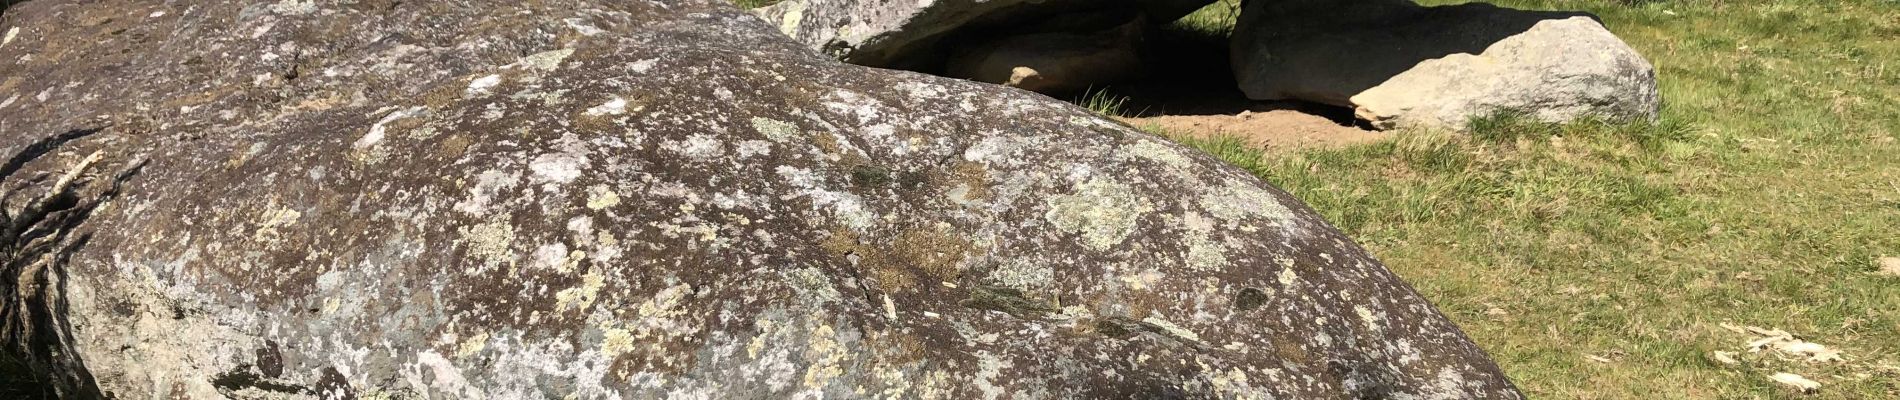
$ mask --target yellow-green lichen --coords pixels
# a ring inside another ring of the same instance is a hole
[[[797,29],[802,21],[807,5],[802,1],[795,1],[786,3],[784,12],[778,26],[779,31],[789,36],[797,37]]]
[[[1044,218],[1063,232],[1081,235],[1083,244],[1094,250],[1107,251],[1122,243],[1135,229],[1137,222],[1142,215],[1152,210],[1151,206],[1137,195],[1129,186],[1104,177],[1095,177],[1076,187],[1074,193],[1050,198]]]
[[[612,327],[604,329],[602,343],[600,346],[602,354],[608,359],[613,359],[632,350],[636,347],[636,341],[631,331],[622,328]]]
[[[586,204],[587,208],[594,210],[600,210],[615,206],[621,203],[621,198],[618,193],[614,191],[612,187],[605,185],[595,185],[588,188]]]
[[[803,377],[803,386],[809,390],[821,390],[830,383],[833,379],[843,375],[844,371],[841,363],[848,354],[835,337],[837,333],[832,326],[822,324],[811,331],[804,356],[808,364]]]
[[[281,235],[278,229],[289,226],[297,222],[303,214],[299,212],[288,208],[278,208],[266,212],[259,217],[262,221],[254,232],[253,240],[262,243],[274,243],[280,239]]]
[[[592,305],[597,298],[600,291],[604,286],[604,276],[598,271],[591,271],[582,277],[582,285],[562,290],[556,293],[556,310],[563,312],[570,310],[585,310]]]
[[[778,142],[785,142],[797,137],[799,133],[797,126],[787,122],[761,117],[753,117],[750,121],[754,129],[771,141]]]
[[[466,357],[478,353],[486,348],[489,337],[489,333],[484,332],[476,334],[461,342],[457,347],[456,357]]]
[[[515,228],[507,221],[497,220],[459,229],[463,241],[468,245],[467,254],[492,264],[506,263],[513,260],[514,255],[512,247],[515,236]]]

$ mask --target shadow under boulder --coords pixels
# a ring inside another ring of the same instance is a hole
[[[1141,14],[1154,21],[1171,21],[1213,2],[1209,0],[958,0],[920,2],[848,0],[791,0],[754,10],[755,14],[778,26],[780,31],[800,42],[851,64],[939,73],[947,51],[945,43],[997,37],[1000,33],[1047,34],[1046,21],[1102,12]]]
[[[1520,112],[1544,121],[1561,122],[1590,116],[1614,120],[1649,120],[1655,118],[1659,102],[1652,65],[1586,13],[1513,10],[1480,3],[1427,8],[1404,0],[1365,0],[1343,1],[1290,0],[1250,2],[1241,13],[1232,43],[1233,67],[1239,87],[1256,100],[1298,99],[1354,108],[1356,116],[1378,127],[1415,126],[1461,129],[1469,118],[1500,112]]]

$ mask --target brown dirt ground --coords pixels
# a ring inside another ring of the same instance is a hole
[[[1237,137],[1269,150],[1283,150],[1314,147],[1330,147],[1369,142],[1384,138],[1388,134],[1341,123],[1329,118],[1293,108],[1274,108],[1260,107],[1266,110],[1244,110],[1234,114],[1174,115],[1155,115],[1117,118],[1124,122],[1139,128],[1157,127],[1166,132],[1204,138],[1208,137],[1229,136]]]
[[[1289,101],[1267,102],[1250,100],[1239,90],[1230,72],[1227,39],[1164,30],[1154,37],[1151,71],[1145,79],[1103,87],[1105,93],[1127,99],[1122,109],[1129,116],[1117,118],[1136,127],[1157,126],[1171,134],[1197,137],[1236,136],[1272,151],[1321,146],[1340,146],[1378,140],[1390,134],[1375,131],[1357,121],[1348,108]]]

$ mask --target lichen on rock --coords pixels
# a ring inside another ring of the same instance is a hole
[[[29,2],[8,10],[7,31],[25,26],[1,51],[0,76],[23,78],[2,88],[0,147],[21,155],[0,168],[8,216],[33,215],[22,198],[75,207],[34,223],[47,235],[9,237],[5,288],[50,288],[45,301],[9,303],[73,334],[43,343],[71,359],[31,358],[65,387],[126,397],[525,398],[921,397],[926,398],[1264,397],[1517,398],[1516,390],[1489,359],[1419,295],[1307,208],[1243,170],[1064,103],[1008,88],[842,64],[782,36],[772,24],[718,0],[589,1],[271,2],[204,1],[187,8],[156,0],[105,4]],[[9,356],[32,348],[9,335]]]

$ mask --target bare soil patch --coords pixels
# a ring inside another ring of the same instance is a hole
[[[1126,123],[1141,128],[1201,138],[1226,136],[1237,137],[1262,148],[1276,151],[1303,148],[1340,146],[1374,141],[1384,138],[1387,134],[1338,121],[1295,105],[1268,103],[1259,103],[1237,113],[1191,114],[1161,114],[1117,118]]]

